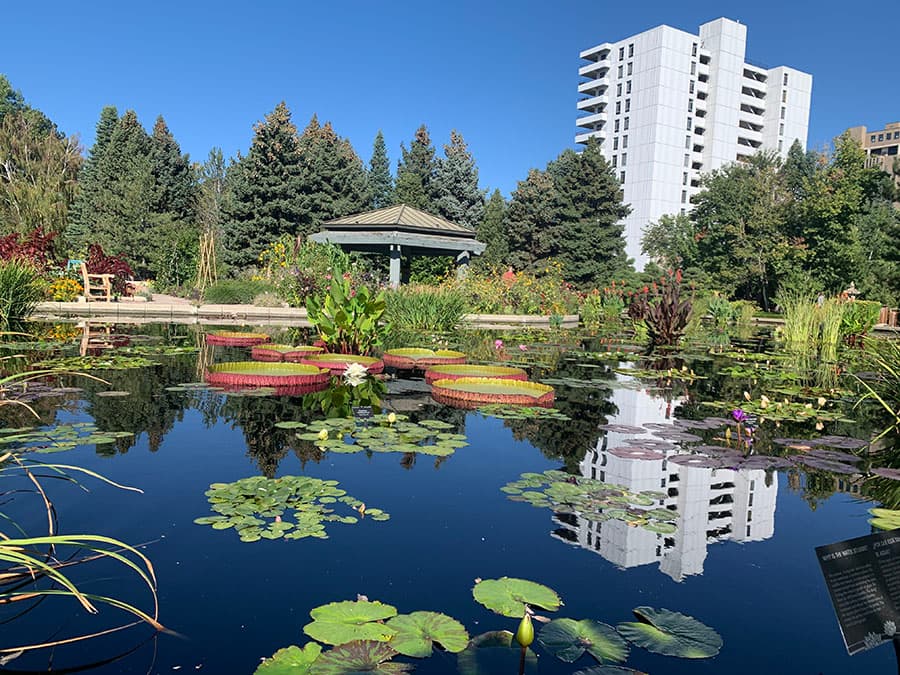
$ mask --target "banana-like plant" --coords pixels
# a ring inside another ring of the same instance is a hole
[[[322,341],[330,352],[346,354],[368,355],[375,347],[381,344],[386,327],[380,323],[386,308],[384,291],[372,292],[365,285],[353,289],[349,275],[332,278],[328,289],[323,296],[315,296],[308,299],[307,304],[308,319],[318,332]]]

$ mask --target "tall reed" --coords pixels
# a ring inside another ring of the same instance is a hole
[[[17,260],[0,261],[0,330],[5,331],[18,329],[31,314],[44,296],[45,282],[37,269],[29,263]]]
[[[452,331],[460,324],[466,309],[466,303],[462,294],[453,288],[424,286],[405,286],[387,293],[385,319],[396,329],[441,332]]]

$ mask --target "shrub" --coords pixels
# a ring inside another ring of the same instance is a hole
[[[636,321],[643,321],[646,325],[648,337],[652,346],[671,346],[677,344],[690,320],[693,304],[692,298],[682,298],[682,272],[678,270],[661,278],[659,283],[654,282],[651,286],[645,286],[641,293],[636,294],[628,310],[629,316]]]
[[[588,328],[596,329],[605,323],[618,323],[625,308],[625,302],[624,298],[626,286],[624,281],[617,283],[614,279],[610,285],[601,289],[594,289],[584,297],[579,311],[582,322]]]
[[[331,280],[329,285],[322,295],[310,297],[307,303],[308,318],[329,350],[345,354],[367,355],[371,350],[382,343],[382,331],[387,329],[379,325],[385,311],[385,292],[372,293],[365,285],[354,288],[349,273]]]
[[[456,289],[449,287],[406,286],[387,292],[385,296],[386,304],[385,319],[396,329],[441,332],[454,330],[460,323],[465,312],[466,303],[464,298]]]
[[[82,294],[83,288],[79,282],[73,279],[65,277],[61,277],[53,280],[46,289],[46,297],[55,302],[70,302],[74,301]]]
[[[841,324],[841,330],[843,335],[851,344],[855,344],[873,328],[877,322],[880,314],[881,306],[880,302],[856,300],[845,303]]]
[[[491,270],[484,272],[470,271],[465,278],[446,282],[446,286],[458,290],[464,298],[469,311],[483,313],[561,315],[576,312],[581,302],[581,295],[569,284],[563,280],[561,266],[557,263],[550,263],[538,276],[518,271],[513,278],[503,279],[500,270]]]
[[[93,244],[88,247],[88,256],[85,264],[89,274],[113,274],[112,289],[115,295],[130,295],[132,291],[129,281],[133,278],[133,270],[122,256],[107,255],[99,244]]]
[[[39,302],[43,300],[45,291],[45,283],[38,270],[30,263],[14,259],[7,261],[0,262],[0,330],[7,331],[19,329],[24,321],[30,316]]]
[[[5,261],[16,260],[28,263],[40,271],[44,271],[55,259],[54,250],[54,241],[58,233],[53,232],[46,233],[40,228],[36,228],[23,239],[19,233],[12,233],[0,238],[0,259]]]
[[[253,306],[274,308],[277,307],[282,307],[283,302],[275,292],[266,291],[254,297],[252,301]]]
[[[204,301],[213,304],[251,304],[256,297],[264,293],[274,293],[276,289],[270,284],[261,280],[223,280],[207,288],[204,294]]]

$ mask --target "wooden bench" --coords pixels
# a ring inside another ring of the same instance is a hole
[[[86,301],[99,300],[104,300],[108,302],[112,301],[112,280],[115,275],[111,274],[89,274],[85,263],[81,261],[80,266],[83,282],[83,294]]]

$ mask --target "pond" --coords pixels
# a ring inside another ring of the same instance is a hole
[[[58,649],[22,655],[5,665],[9,672],[69,672],[78,666],[109,673],[252,673],[262,660],[284,646],[305,644],[311,608],[360,595],[395,606],[402,613],[429,609],[458,619],[472,636],[500,629],[515,631],[519,620],[496,615],[473,599],[475,580],[518,577],[550,586],[565,603],[551,618],[593,619],[613,625],[634,620],[632,609],[645,606],[682,612],[715,629],[724,642],[712,659],[675,659],[632,646],[626,665],[647,673],[885,672],[896,667],[889,646],[847,656],[813,548],[871,532],[865,486],[855,473],[829,473],[827,462],[861,451],[848,437],[870,439],[880,420],[832,382],[809,388],[784,367],[762,374],[776,357],[758,357],[765,342],[744,342],[744,350],[716,356],[700,350],[653,362],[572,334],[504,336],[502,348],[488,335],[452,344],[482,360],[521,366],[556,389],[555,412],[510,418],[510,410],[459,410],[436,402],[421,375],[388,379],[382,405],[398,417],[361,420],[345,428],[323,425],[323,396],[243,396],[195,386],[208,363],[248,359],[248,348],[191,349],[199,340],[183,328],[157,327],[150,338],[122,337],[119,343],[155,365],[116,370],[90,369],[111,385],[75,377],[63,383],[78,389],[33,401],[46,426],[67,429],[58,452],[31,457],[84,468],[143,492],[124,491],[86,476],[47,485],[63,533],[100,533],[144,548],[158,578],[159,618],[174,634],[153,634],[145,625]],[[194,520],[215,515],[206,494],[212,485],[254,477],[298,476],[337,482],[346,500],[324,499],[344,519],[310,525],[326,537],[240,539],[235,529],[218,529]],[[86,618],[68,601],[51,599],[26,613],[0,608],[0,647],[47,641],[117,625],[115,609]],[[83,589],[150,607],[149,593],[134,574],[101,560],[72,570]],[[797,409],[779,423],[760,423],[752,441],[751,461],[745,426],[734,422],[730,407],[745,399],[748,410],[776,390]],[[450,443],[434,453],[385,451],[393,425],[408,431],[425,419]],[[566,675],[598,665],[588,654],[569,664],[535,644],[525,672]],[[7,497],[2,509],[27,532],[46,530],[46,513],[33,496]],[[458,673],[458,655],[438,650],[428,659],[397,658],[424,673]],[[516,673],[519,660],[488,654],[465,672]],[[619,508],[584,509],[583,486],[598,484]],[[334,439],[350,442],[349,431],[359,435],[357,452],[341,452]],[[657,519],[635,517],[634,504],[662,511]],[[824,436],[831,446],[804,447],[800,439]],[[324,428],[332,445],[317,440]],[[815,400],[830,389],[825,406]]]

